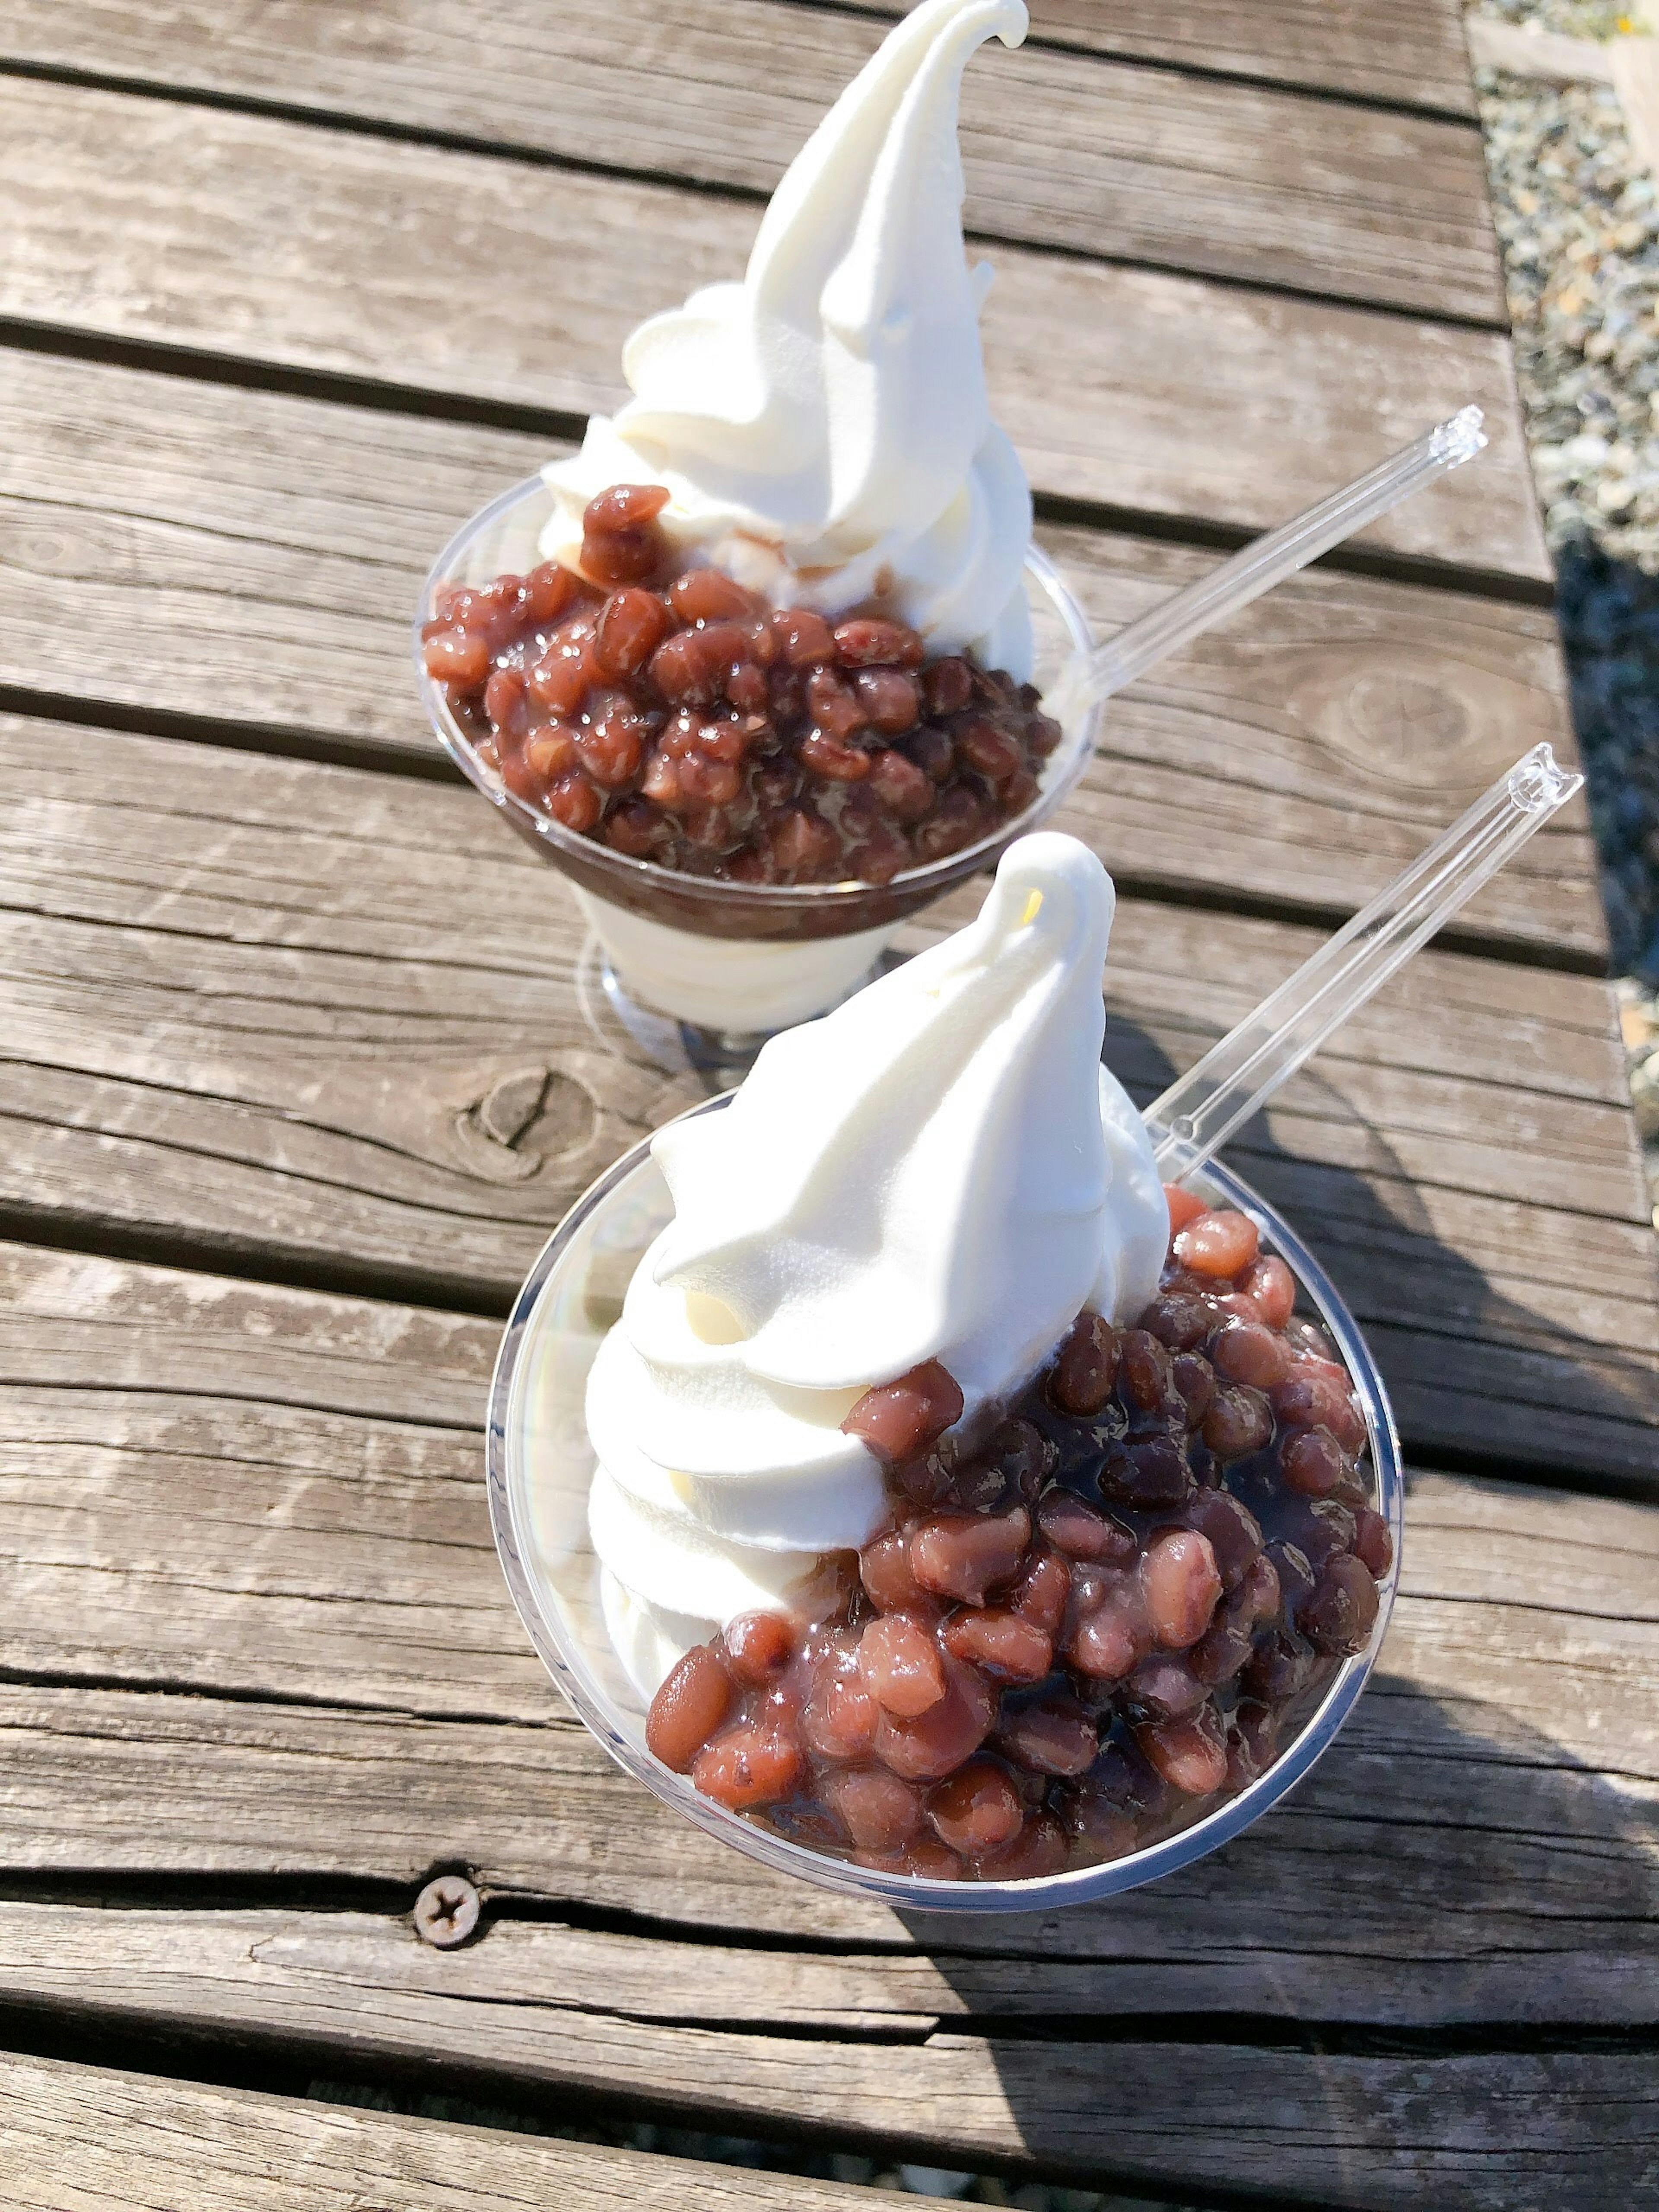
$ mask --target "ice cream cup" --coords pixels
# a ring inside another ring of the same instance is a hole
[[[692,877],[622,854],[571,830],[512,793],[478,755],[424,666],[419,634],[445,584],[478,584],[537,565],[540,535],[554,502],[539,476],[509,489],[474,516],[441,552],[427,580],[416,623],[416,663],[422,695],[438,737],[472,783],[541,854],[564,874],[608,966],[607,987],[644,1012],[718,1035],[760,1038],[829,1010],[866,981],[901,924],[968,877],[992,866],[1008,843],[1050,816],[1079,781],[1092,752],[1103,712],[1097,702],[1051,708],[1064,735],[1046,764],[1039,795],[1025,813],[969,847],[878,887],[859,882],[802,886],[748,886]],[[1035,682],[1046,694],[1068,664],[1093,646],[1086,616],[1052,563],[1033,546],[1024,563],[1036,632]]]
[[[1188,1865],[1237,1835],[1286,1794],[1328,1747],[1351,1711],[1375,1664],[1393,1606],[1402,1532],[1403,1478],[1400,1450],[1383,1382],[1356,1322],[1316,1260],[1276,1211],[1219,1162],[1192,1180],[1212,1204],[1244,1210],[1298,1279],[1301,1309],[1316,1313],[1345,1359],[1365,1420],[1380,1510],[1394,1537],[1395,1564],[1381,1585],[1378,1616],[1367,1649],[1346,1660],[1271,1767],[1249,1788],[1167,1838],[1118,1860],[1027,1881],[954,1882],[902,1875],[832,1858],[785,1840],[714,1803],[647,1750],[644,1706],[614,1654],[605,1624],[586,1520],[593,1461],[583,1414],[586,1372],[640,1257],[674,1211],[665,1183],[644,1143],[629,1152],[580,1198],[545,1246],[518,1297],[493,1376],[487,1439],[488,1492],[494,1533],[509,1589],[533,1643],[557,1685],[616,1762],[683,1815],[766,1866],[831,1889],[927,1911],[988,1912],[1039,1910],[1110,1897]],[[721,1095],[692,1110],[721,1111],[730,1101]]]

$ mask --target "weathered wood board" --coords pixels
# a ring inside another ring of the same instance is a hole
[[[69,17],[50,0],[9,0],[0,13],[0,59],[166,88],[186,87],[236,100],[276,102],[404,132],[441,132],[489,149],[769,195],[783,169],[890,27],[878,18],[758,0],[688,0],[669,17],[647,0],[563,0],[555,36],[533,0],[398,0],[395,5],[318,7],[293,0],[250,11],[237,0],[104,0]],[[1121,63],[1032,42],[1016,59],[991,56],[966,74],[962,131],[970,234],[1502,325],[1503,291],[1477,132],[1461,121],[1346,106],[1279,89]],[[762,51],[781,65],[757,71]]]
[[[570,417],[617,400],[621,342],[646,312],[676,304],[697,285],[739,274],[757,225],[754,204],[623,176],[506,159],[79,86],[0,78],[0,218],[12,245],[0,273],[0,317],[39,330],[374,382],[419,405],[444,396]],[[1361,543],[1459,568],[1543,584],[1549,573],[1522,439],[1508,338],[1483,331],[1006,245],[988,255],[998,272],[984,322],[993,403],[1042,494],[1171,518],[1257,529],[1282,520],[1470,401],[1487,410],[1492,451],[1376,525]],[[547,277],[501,283],[502,242],[512,240],[514,266]]]
[[[521,2212],[532,2204],[568,2212],[905,2212],[915,2198],[782,2174],[715,2166],[346,2106],[180,2082],[149,2075],[13,2055],[0,2059],[0,2207],[9,2212],[93,2212],[93,2207],[161,2212]]]

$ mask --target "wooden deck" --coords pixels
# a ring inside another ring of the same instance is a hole
[[[416,710],[406,645],[417,581],[448,530],[617,396],[618,342],[641,313],[739,267],[764,193],[896,8],[784,0],[0,0],[0,2205],[626,2205],[853,2211],[914,2200],[302,2101],[309,2077],[443,2089],[552,2119],[617,2113],[1204,2203],[1444,2212],[1659,2204],[1659,1312],[1584,812],[1575,806],[1301,1077],[1236,1155],[1327,1259],[1387,1370],[1413,1465],[1402,1594],[1376,1680],[1316,1775],[1228,1850],[1109,1910],[937,1924],[781,1882],[666,1816],[563,1711],[505,1597],[483,1504],[480,1419],[501,1315],[547,1231],[589,1177],[690,1094],[597,1048],[572,994],[579,936],[561,888],[447,769]],[[1124,697],[1069,818],[1118,874],[1108,1056],[1149,1097],[1532,741],[1572,750],[1457,7],[1434,0],[1036,0],[1029,47],[969,80],[969,219],[999,272],[986,326],[994,400],[1038,486],[1042,534],[1107,629],[1466,399],[1488,409],[1490,454]],[[428,1875],[459,1867],[486,1895],[483,1939],[447,1954],[416,1941],[408,1915]]]

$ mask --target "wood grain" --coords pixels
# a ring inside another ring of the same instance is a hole
[[[1129,1897],[1054,1921],[927,1922],[777,1878],[685,1825],[623,1776],[562,1709],[508,1602],[487,1527],[479,1430],[495,1328],[459,1316],[10,1247],[0,1278],[0,1845],[11,1875],[267,1877],[416,1886],[434,1866],[465,1863],[491,1893],[632,1917],[623,1948],[572,1950],[564,1974],[633,1988],[625,1948],[655,1926],[928,1952],[939,1972],[880,1981],[890,2014],[1232,2013],[1419,2027],[1478,2021],[1639,2024],[1650,2019],[1659,1925],[1659,1509],[1520,1484],[1418,1474],[1409,1495],[1403,1585],[1376,1680],[1335,1747],[1286,1805],[1212,1859]],[[733,1977],[700,1952],[641,1960],[628,2007],[708,2021],[734,2016]],[[792,1963],[799,2009],[871,2010],[876,1965],[843,1984]],[[957,1972],[956,1954],[1087,1963],[1088,1973]],[[784,1999],[759,1965],[744,2019],[769,2018]]]
[[[895,2047],[890,2021],[865,2019],[835,2037],[726,2022],[693,2027],[626,2013],[614,1992],[584,2005],[560,1984],[558,1955],[538,1962],[530,1946],[503,1961],[508,1989],[497,1990],[492,1931],[474,1948],[434,1954],[399,1923],[362,1913],[296,1916],[270,1910],[179,1913],[0,1904],[0,1996],[58,2008],[71,2021],[349,2054],[356,2065],[392,2063],[441,2081],[457,2066],[637,2112],[642,2106],[857,2139],[975,2161],[985,2159],[1167,2188],[1223,2185],[1376,2212],[1431,2201],[1462,2212],[1511,2212],[1516,2202],[1573,2207],[1646,2203],[1659,2139],[1650,2057],[1643,2050],[1390,2056],[1128,2034],[1101,2045],[1070,2036],[973,2035],[927,2027]]]
[[[1458,0],[1184,0],[1175,8],[1166,0],[1116,0],[1108,8],[1096,0],[1031,0],[1032,37],[1039,40],[1342,94],[1379,99],[1472,118],[1476,112]],[[889,0],[859,0],[878,14],[905,12]]]
[[[502,159],[82,88],[0,82],[0,215],[14,243],[0,275],[0,314],[32,325],[375,381],[414,397],[441,393],[580,415],[617,399],[620,343],[642,315],[741,269],[757,223],[753,204],[656,184]],[[1508,339],[1492,333],[1006,246],[990,255],[999,274],[984,323],[993,403],[1041,491],[1168,516],[1257,528],[1273,523],[1471,400],[1488,410],[1492,452],[1374,526],[1365,543],[1468,568],[1543,581],[1550,574],[1523,449]],[[501,283],[504,240],[520,280]]]
[[[669,20],[647,0],[564,0],[554,41],[535,0],[411,0],[323,9],[295,0],[250,10],[238,0],[100,0],[70,21],[51,0],[9,0],[0,14],[0,62],[79,68],[161,88],[178,86],[481,141],[490,148],[766,194],[888,27],[880,21],[759,0],[687,0]],[[1218,82],[1031,45],[1016,58],[994,49],[967,73],[961,111],[969,230],[975,234],[1504,325],[1505,313],[1478,133],[1462,122],[1356,108],[1266,86]]]
[[[21,1222],[181,1238],[196,1252],[501,1308],[575,1193],[633,1140],[696,1095],[691,1086],[608,1054],[586,1029],[572,988],[580,935],[562,888],[469,792],[406,778],[20,720],[0,727],[12,805],[0,818],[0,1004],[5,1017],[0,1199]],[[1656,1469],[1653,1260],[1605,985],[1437,951],[1419,957],[1233,1147],[1232,1156],[1319,1249],[1377,1343],[1412,1442],[1626,1476]],[[1109,971],[1109,1057],[1139,1097],[1148,1100],[1316,945],[1319,932],[1123,898]],[[502,1142],[488,1102],[529,1080],[534,1110]],[[928,919],[933,932],[966,919],[978,896],[970,885]]]
[[[471,511],[547,457],[544,440],[100,366],[11,355],[0,373],[0,681],[102,707],[170,711],[250,729],[427,757],[434,747],[410,680],[408,622],[434,551]],[[1115,702],[1074,817],[1113,868],[1144,888],[1346,908],[1379,887],[1530,744],[1547,739],[1571,757],[1555,623],[1543,610],[1329,571],[1299,577]],[[1468,926],[1498,939],[1600,959],[1606,935],[1583,804],[1577,802],[1468,909]],[[1041,532],[1104,635],[1204,572],[1218,556],[1130,535],[1048,526]],[[47,599],[76,641],[66,655],[37,619]]]
[[[0,2206],[10,2212],[520,2212],[538,2203],[570,2212],[915,2212],[915,2197],[759,2171],[702,2164],[384,2112],[228,2089],[10,2054],[0,2059]]]

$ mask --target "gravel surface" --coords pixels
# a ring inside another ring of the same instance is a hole
[[[1615,94],[1604,86],[1550,83],[1483,70],[1476,78],[1533,463],[1559,580],[1559,613],[1597,844],[1632,1089],[1659,1228],[1659,183],[1636,165]],[[1601,0],[1483,0],[1480,13],[1581,37],[1604,38],[1631,28],[1628,18]]]

